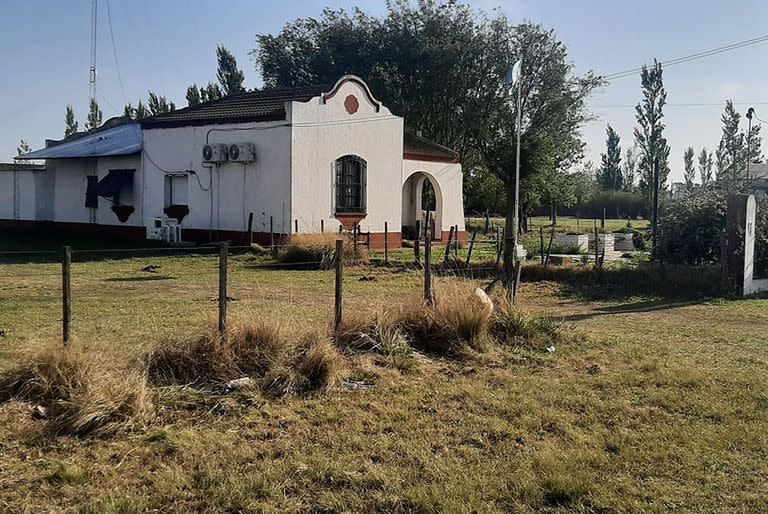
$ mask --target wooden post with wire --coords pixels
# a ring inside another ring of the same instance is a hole
[[[470,261],[477,234],[477,230],[473,231],[467,254],[466,261],[466,267],[468,268],[470,264]]]
[[[271,215],[269,219],[270,233],[270,246],[271,254],[272,258],[276,258],[276,253],[274,237],[274,231],[273,218]]]
[[[434,305],[434,297],[432,289],[431,260],[431,239],[427,230],[424,235],[424,300],[427,305]]]
[[[71,337],[71,247],[66,245],[63,249],[62,270],[62,300],[63,310],[62,327],[63,341],[64,345],[68,345]]]
[[[459,254],[459,226],[460,225],[456,224],[454,234],[455,234],[454,253],[454,254],[457,258]]]
[[[220,248],[219,261],[219,280],[218,303],[218,330],[222,339],[226,339],[227,335],[227,281],[228,275],[227,271],[228,259],[228,243],[222,243]]]
[[[447,261],[450,255],[453,242],[454,234],[454,226],[450,226],[449,234],[445,250],[444,259],[446,261]]]
[[[385,264],[388,264],[388,223],[386,220],[384,223],[384,260]]]
[[[334,323],[334,331],[338,330],[342,321],[343,313],[343,299],[342,295],[343,275],[343,239],[337,239],[335,249],[336,253],[335,258],[335,300]]]
[[[248,238],[249,246],[253,245],[253,220],[254,216],[253,212],[249,212],[248,223],[248,229],[247,227],[248,234]]]
[[[415,224],[414,252],[414,257],[416,265],[421,265],[420,250],[420,231],[421,227],[420,220],[417,220]]]

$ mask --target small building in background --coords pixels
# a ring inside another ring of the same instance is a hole
[[[24,214],[0,211],[0,225],[18,227],[41,227],[62,232],[121,235],[126,237],[173,238],[196,242],[247,241],[250,215],[255,240],[267,242],[271,232],[282,235],[358,229],[371,235],[371,246],[382,246],[385,222],[390,234],[389,245],[399,246],[402,233],[412,233],[417,221],[424,223],[427,206],[434,224],[434,239],[446,240],[452,227],[458,226],[460,240],[465,238],[461,166],[458,153],[405,129],[405,121],[382,105],[358,76],[344,76],[333,86],[313,86],[242,93],[140,120],[112,119],[95,131],[77,134],[61,141],[47,141],[46,148],[24,155],[24,159],[44,159],[47,165],[33,169],[25,180],[34,182],[34,186],[20,186],[18,203]]]

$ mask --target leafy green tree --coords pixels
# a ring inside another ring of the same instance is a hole
[[[597,180],[598,184],[602,189],[618,191],[623,188],[623,177],[621,165],[621,157],[620,138],[618,134],[609,124],[607,127],[607,137],[606,142],[607,152],[601,155],[601,167],[598,171]]]
[[[698,157],[698,162],[701,184],[705,186],[711,183],[713,179],[712,175],[713,169],[713,156],[711,152],[708,152],[706,148],[703,147]]]
[[[581,207],[591,201],[598,189],[592,163],[588,162],[582,169],[574,173],[570,178],[573,185],[574,204],[576,207],[576,213],[577,217],[581,217]]]
[[[18,147],[17,148],[17,155],[20,157],[31,152],[32,148],[25,140],[21,139]],[[26,159],[17,159],[16,162],[21,163],[27,163],[30,161]]]
[[[91,99],[89,108],[89,112],[85,126],[86,131],[91,131],[101,126],[103,114],[97,103],[96,99]]]
[[[186,95],[185,95],[188,105],[189,106],[193,106],[201,103],[201,92],[197,85],[193,84],[187,88]]]
[[[468,213],[489,214],[499,215],[505,211],[506,199],[504,184],[497,176],[481,166],[466,171],[464,184],[465,190],[465,208]]]
[[[636,146],[633,146],[626,149],[625,152],[624,163],[622,169],[623,178],[622,179],[623,190],[627,192],[632,192],[635,190],[638,167],[638,151]]]
[[[693,147],[688,147],[685,151],[683,156],[684,164],[684,176],[685,186],[686,190],[691,191],[693,188],[696,170],[694,162],[694,157],[695,153]]]
[[[124,108],[123,117],[129,119],[136,119],[136,109],[131,105],[133,104],[129,103],[124,106]]]
[[[175,110],[175,105],[172,101],[168,101],[166,97],[158,95],[150,90],[147,106],[148,111],[150,116],[171,112]]]
[[[460,152],[465,169],[485,168],[505,185],[507,227],[514,226],[516,93],[503,83],[503,79],[510,66],[520,58],[523,62],[521,87],[523,110],[520,177],[522,184],[534,184],[529,176],[568,168],[582,157],[584,145],[578,129],[590,117],[586,110],[586,98],[602,82],[591,74],[577,77],[564,45],[553,32],[533,23],[514,25],[502,15],[487,16],[458,1],[440,3],[434,0],[391,0],[384,17],[371,16],[357,9],[353,12],[325,10],[320,19],[302,19],[289,23],[277,35],[263,34],[257,35],[257,48],[252,52],[266,88],[298,86],[313,83],[333,83],[342,75],[352,73],[361,76],[392,111],[406,116],[412,126],[421,129],[425,136]],[[505,241],[505,281],[511,277],[513,250],[511,238]],[[527,191],[521,186],[521,194],[526,212],[534,206],[539,191]]]
[[[725,182],[728,189],[736,189],[741,187],[741,181],[745,179],[747,162],[761,162],[761,141],[760,132],[761,126],[757,124],[753,126],[750,135],[746,134],[744,130],[739,130],[741,115],[734,107],[732,100],[727,100],[721,120],[723,124],[721,139],[717,150],[718,164],[717,180]]]
[[[641,73],[641,82],[643,99],[636,107],[636,116],[639,126],[635,128],[634,133],[635,139],[640,151],[640,162],[639,166],[640,178],[639,188],[648,203],[650,212],[652,209],[654,181],[654,166],[658,162],[659,178],[659,200],[663,198],[667,180],[670,170],[668,165],[669,147],[666,139],[663,134],[665,126],[662,121],[663,117],[663,108],[666,103],[666,93],[663,83],[663,70],[660,62],[654,60],[654,65],[650,68],[643,66]]]
[[[200,88],[200,96],[201,102],[205,102],[215,100],[223,97],[224,95],[219,85],[211,82],[209,82],[207,86]]]
[[[742,178],[743,172],[746,164],[745,143],[745,135],[743,131],[739,131],[739,127],[741,115],[735,110],[732,100],[727,100],[725,106],[724,112],[721,117],[722,125],[722,134],[719,146],[722,161],[719,179],[727,182],[730,187],[736,187],[737,181]]]
[[[222,90],[225,96],[228,96],[244,92],[244,74],[237,66],[237,62],[235,57],[227,48],[222,45],[218,45],[216,50],[218,65],[217,77]]]
[[[141,100],[139,100],[135,109],[134,114],[134,119],[142,119],[148,117],[150,114],[146,107]]]
[[[75,118],[75,114],[72,106],[67,104],[65,118],[66,129],[65,127],[64,138],[68,137],[78,132],[79,125]]]

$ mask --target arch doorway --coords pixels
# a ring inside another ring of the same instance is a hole
[[[419,171],[409,176],[403,185],[402,196],[402,233],[404,239],[414,239],[416,235],[415,230],[417,220],[423,229],[428,211],[433,221],[431,237],[435,239],[440,239],[442,235],[442,194],[438,183],[435,178],[425,172]]]

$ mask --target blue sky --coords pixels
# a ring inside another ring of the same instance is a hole
[[[172,98],[178,106],[185,106],[184,94],[187,85],[215,80],[215,46],[220,43],[230,48],[238,59],[249,87],[259,85],[259,79],[248,53],[254,47],[254,34],[277,31],[288,21],[299,17],[318,16],[324,6],[349,8],[356,6],[373,13],[384,13],[385,0],[296,0],[277,2],[258,0],[110,0],[111,16],[125,99],[118,80],[108,24],[106,0],[99,0],[98,97],[106,118],[120,113],[125,102],[146,98],[149,89]],[[570,0],[468,0],[474,6],[482,10],[501,9],[513,20],[532,20],[554,29],[565,43],[578,70],[606,74],[632,69],[657,57],[662,61],[768,34],[768,4],[765,0],[719,1],[647,0],[643,2]],[[73,104],[82,128],[87,108],[90,31],[90,0],[3,0],[0,4],[0,60],[3,72],[0,94],[0,161],[11,160],[21,137],[38,149],[46,138],[59,138],[63,135],[65,105]],[[668,68],[664,73],[669,105],[665,111],[673,180],[682,178],[682,155],[686,146],[715,148],[720,136],[720,116],[725,99],[732,98],[742,114],[750,104],[761,118],[768,119],[768,42]],[[604,145],[606,123],[611,123],[622,138],[622,145],[631,144],[635,122],[633,105],[640,99],[639,76],[617,80],[594,96],[589,106],[598,119],[584,127],[583,134],[589,146],[587,158],[597,162]],[[710,106],[693,106],[684,104],[718,104]]]

